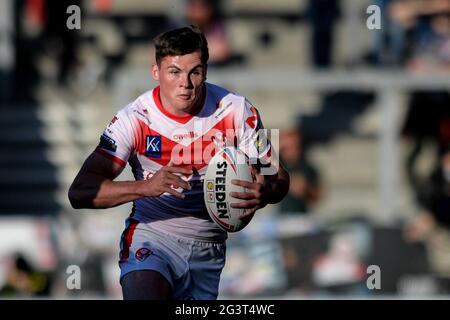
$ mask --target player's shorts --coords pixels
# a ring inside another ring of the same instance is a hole
[[[153,270],[162,274],[168,281],[172,288],[172,299],[181,300],[212,300],[217,299],[220,277],[225,262],[226,246],[225,241],[217,242],[207,242],[164,233],[134,219],[128,218],[127,226],[122,235],[119,266],[121,270],[120,280],[129,272],[140,270]]]

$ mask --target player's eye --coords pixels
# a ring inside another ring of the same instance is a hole
[[[170,74],[174,74],[175,75],[180,73],[180,71],[178,70],[170,70],[169,72]]]

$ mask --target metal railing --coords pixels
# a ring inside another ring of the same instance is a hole
[[[414,90],[450,90],[450,74],[424,75],[413,74],[402,71],[382,70],[378,71],[370,70],[309,72],[299,68],[261,68],[255,69],[233,68],[224,70],[210,70],[208,74],[208,82],[242,90],[260,90],[313,91],[362,90],[369,90],[375,93],[380,114],[381,124],[379,135],[379,172],[378,176],[379,204],[379,212],[377,216],[379,224],[388,224],[396,220],[396,196],[399,185],[400,162],[399,149],[396,144],[398,140],[399,96],[402,92]],[[117,110],[136,98],[136,94],[147,90],[157,83],[151,79],[149,70],[138,69],[140,70],[125,70],[117,74],[113,91],[115,96],[114,103]]]

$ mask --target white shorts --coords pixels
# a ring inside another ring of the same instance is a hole
[[[120,279],[129,272],[140,270],[153,270],[162,274],[168,281],[172,287],[172,298],[178,300],[212,300],[217,299],[220,277],[225,262],[226,246],[225,241],[219,242],[208,242],[185,238],[170,234],[164,233],[134,219],[129,218],[121,239],[119,264],[121,271]]]

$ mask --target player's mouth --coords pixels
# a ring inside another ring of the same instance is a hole
[[[183,100],[190,100],[192,96],[191,94],[180,94],[177,96]]]

